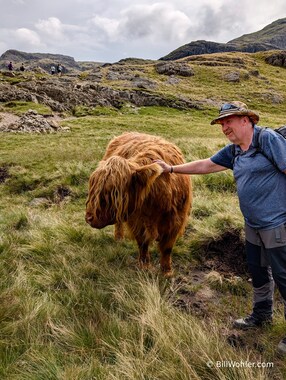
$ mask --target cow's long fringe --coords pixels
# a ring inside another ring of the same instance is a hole
[[[125,159],[119,156],[113,156],[108,159],[100,162],[98,168],[92,174],[90,178],[90,185],[88,202],[93,205],[93,208],[102,212],[102,203],[101,201],[102,197],[106,196],[106,190],[108,187],[108,182],[112,183],[113,186],[111,190],[107,195],[111,198],[106,200],[107,207],[112,207],[111,209],[116,211],[115,218],[117,222],[122,222],[127,215],[129,202],[129,194],[126,190],[133,170],[134,165],[129,162]]]

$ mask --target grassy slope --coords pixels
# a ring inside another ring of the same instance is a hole
[[[231,319],[251,309],[250,285],[245,280],[236,282],[234,278],[226,279],[195,281],[192,273],[196,271],[197,257],[202,243],[215,239],[230,229],[242,229],[243,222],[239,209],[231,173],[194,177],[194,201],[193,214],[185,236],[179,240],[174,250],[173,258],[176,275],[172,280],[162,279],[158,273],[158,259],[156,247],[151,248],[156,270],[145,274],[136,269],[136,244],[127,240],[119,244],[114,242],[111,227],[96,232],[84,223],[84,212],[88,176],[101,158],[107,143],[112,137],[128,130],[137,130],[163,136],[178,144],[188,160],[207,157],[226,143],[217,126],[210,126],[209,122],[216,113],[216,107],[211,105],[202,110],[179,111],[154,107],[108,115],[82,117],[64,122],[72,128],[72,133],[42,136],[1,134],[0,147],[0,167],[7,165],[11,176],[0,187],[0,299],[0,378],[12,380],[83,379],[250,379],[283,378],[286,374],[283,362],[275,353],[275,345],[286,332],[278,297],[274,326],[254,336],[242,333],[235,341],[242,339],[244,343],[232,348],[228,342],[231,336],[237,334],[231,328]],[[261,114],[262,124],[273,126],[285,123],[285,100],[278,105],[271,102],[273,93],[285,96],[286,88],[285,70],[265,65],[262,54],[242,56],[246,63],[244,71],[259,70],[260,77],[251,76],[237,84],[223,82],[222,78],[227,68],[194,65],[195,77],[182,79],[177,86],[168,85],[165,77],[156,75],[152,65],[148,66],[148,75],[158,82],[160,91],[165,94],[179,94],[198,100],[207,98],[217,102],[229,99],[243,99]],[[226,361],[274,362],[274,368],[230,368],[208,367],[207,362]],[[205,305],[199,311],[178,307],[184,293]],[[51,203],[34,207],[30,202],[37,197],[47,197]],[[70,196],[59,200],[59,191],[62,187],[70,190]],[[120,88],[120,82],[111,84]]]
[[[285,22],[285,18],[278,20],[268,25],[261,30],[256,32],[244,35],[238,38],[231,41],[229,42],[248,43],[258,42],[261,43],[270,43],[268,42],[274,39],[272,38],[281,35],[281,36],[285,35],[285,29],[286,31]]]

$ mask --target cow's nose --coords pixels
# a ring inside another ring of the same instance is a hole
[[[93,218],[93,216],[89,214],[87,214],[85,218],[86,222],[89,224],[92,222]]]

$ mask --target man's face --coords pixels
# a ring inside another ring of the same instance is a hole
[[[242,116],[232,115],[234,116],[229,116],[219,120],[219,124],[221,125],[222,131],[229,140],[229,141],[238,145],[240,144],[245,134],[245,127],[249,122],[247,117],[243,116]]]

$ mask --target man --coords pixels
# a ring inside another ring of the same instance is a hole
[[[62,74],[63,68],[59,63],[57,66],[57,72],[60,77]]]
[[[251,314],[234,322],[234,327],[242,329],[255,328],[272,322],[274,281],[277,285],[284,302],[286,315],[286,165],[286,141],[284,137],[270,129],[261,131],[261,128],[256,125],[259,120],[259,115],[255,112],[250,110],[243,102],[233,101],[223,105],[219,112],[219,116],[210,123],[213,124],[220,124],[223,132],[232,144],[226,146],[209,158],[175,166],[171,166],[160,160],[155,161],[167,172],[182,174],[207,174],[232,169],[236,181],[240,207],[245,220],[245,227],[247,262],[252,279],[253,289],[253,310]],[[281,353],[286,354],[286,337],[279,342],[278,349]],[[257,149],[258,137],[260,150]]]

